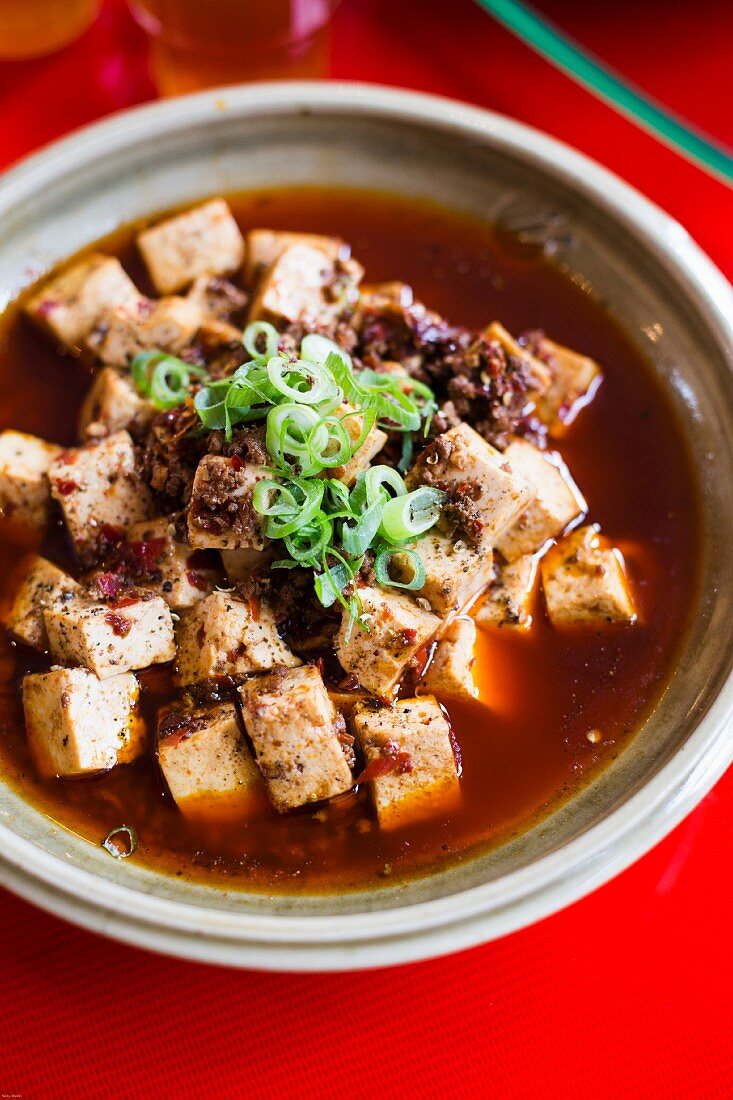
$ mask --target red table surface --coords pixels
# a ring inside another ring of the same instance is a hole
[[[560,914],[493,944],[442,960],[357,975],[291,976],[227,971],[155,957],[75,929],[4,893],[0,897],[0,1096],[47,1097],[370,1096],[549,1097],[731,1097],[733,1088],[730,998],[733,978],[731,865],[733,861],[733,774],[729,774],[673,834],[622,876]],[[462,98],[533,124],[585,151],[635,185],[681,220],[729,277],[733,271],[730,192],[637,130],[544,63],[465,0],[345,0],[335,19],[332,76],[397,84]],[[542,9],[647,90],[723,140],[733,142],[729,71],[733,65],[733,22],[729,0],[700,0],[695,6],[659,0],[601,6],[575,0],[543,0]],[[96,26],[79,42],[51,59],[0,66],[0,113],[6,164],[84,122],[154,95],[146,72],[144,43],[118,0],[110,0]]]

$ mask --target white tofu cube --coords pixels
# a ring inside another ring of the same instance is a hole
[[[201,307],[187,298],[171,296],[157,300],[143,299],[134,305],[120,307],[104,317],[87,338],[86,345],[100,364],[126,369],[138,354],[146,350],[157,349],[175,355],[182,351],[193,339],[202,321]]]
[[[504,450],[504,456],[514,470],[536,490],[534,499],[511,527],[498,538],[496,547],[508,562],[525,555],[537,552],[548,540],[556,537],[588,507],[564,465],[555,465],[548,456],[526,441],[516,439]]]
[[[493,575],[493,553],[491,549],[483,549],[468,545],[465,541],[442,534],[433,529],[409,548],[421,558],[427,576],[424,585],[413,594],[427,601],[434,612],[442,617],[463,609],[490,583]],[[396,553],[392,559],[392,570],[396,580],[408,582],[412,573],[408,558]]]
[[[548,615],[554,626],[581,626],[594,627],[608,623],[633,623],[637,617],[625,570],[623,558],[617,549],[605,546],[596,527],[588,526],[573,532],[550,549],[541,562],[541,573]]]
[[[310,328],[327,327],[347,306],[355,303],[358,295],[357,287],[363,273],[362,269],[353,259],[343,263],[336,261],[321,249],[305,244],[295,244],[285,249],[261,280],[250,309],[250,320],[265,318],[280,322],[302,324]]]
[[[170,611],[163,599],[155,597],[146,600],[130,596],[110,604],[75,595],[61,605],[44,609],[44,619],[51,653],[59,662],[87,667],[102,680],[123,672],[171,661],[175,655],[174,629]]]
[[[262,677],[251,677],[239,688],[245,727],[254,747],[257,760],[271,801],[277,811],[282,813],[307,803],[331,798],[351,789],[353,779],[341,740],[345,732],[343,720],[337,713],[329,697],[320,674],[315,666],[310,665],[292,670],[278,670]]]
[[[469,701],[476,697],[477,693],[472,674],[472,669],[475,662],[474,649],[476,638],[476,627],[473,620],[461,617],[453,620],[446,628],[440,637],[427,670],[420,683],[419,687],[443,700]]]
[[[391,830],[426,818],[449,814],[460,802],[459,772],[453,749],[450,727],[439,704],[432,695],[412,699],[400,700],[392,707],[380,707],[367,704],[357,707],[351,724],[367,763],[361,782],[369,781],[380,827]]]
[[[341,714],[347,721],[351,718],[358,704],[363,703],[369,700],[369,696],[364,692],[360,690],[348,690],[334,689],[328,688],[328,695],[339,714]]]
[[[185,815],[200,817],[213,817],[253,813],[266,805],[262,778],[244,736],[237,709],[233,703],[224,703],[213,706],[193,708],[167,709],[159,716],[157,754],[160,767],[173,799]]]
[[[206,454],[197,467],[188,512],[188,524],[189,540],[192,546],[202,548],[263,550],[268,542],[263,533],[264,520],[253,510],[252,493],[258,481],[271,476],[264,468],[235,459]]]
[[[49,520],[51,501],[48,473],[51,463],[62,449],[29,434],[8,430],[0,433],[0,517],[35,531],[43,531]]]
[[[133,524],[151,518],[155,510],[149,490],[138,474],[133,443],[128,431],[118,431],[97,444],[66,450],[59,454],[49,469],[52,494],[60,504],[68,530],[79,558],[86,565],[94,564],[110,544],[121,541],[125,531]]]
[[[383,448],[387,441],[387,435],[374,424],[360,447],[344,465],[325,470],[323,476],[339,480],[350,487],[355,483],[359,475],[369,467],[372,461]],[[359,438],[364,429],[364,417],[345,401],[333,414],[341,419],[344,427],[353,445]]]
[[[164,599],[168,606],[177,611],[189,608],[212,593],[220,575],[211,562],[203,562],[197,559],[209,557],[205,552],[195,551],[175,538],[175,526],[166,516],[135,524],[128,531],[122,554],[130,561],[133,579],[137,585],[152,591]]]
[[[141,232],[138,236],[138,246],[158,294],[169,294],[187,288],[201,274],[228,275],[235,273],[241,266],[244,258],[244,241],[227,203],[220,197],[169,218]]]
[[[383,698],[389,698],[409,664],[419,651],[436,633],[440,626],[440,620],[430,612],[424,610],[407,596],[376,587],[362,589],[359,593],[363,607],[362,620],[368,628],[368,632],[353,622],[349,631],[349,614],[345,611],[335,643],[336,654],[343,668],[356,677],[363,688]]]
[[[540,347],[543,353],[547,356],[552,375],[552,380],[546,392],[537,400],[537,413],[547,423],[551,436],[560,437],[574,421],[578,414],[593,398],[602,380],[602,372],[598,363],[594,360],[543,337]]]
[[[32,320],[49,334],[58,343],[70,349],[79,349],[96,324],[106,315],[119,307],[132,307],[143,298],[122,267],[118,259],[93,252],[48,280],[26,302],[25,311]]]
[[[23,681],[22,691],[26,728],[31,749],[40,771],[45,775],[71,777],[106,770],[119,763],[128,763],[144,751],[144,727],[136,712],[139,689],[135,676],[130,673],[114,676],[103,681],[87,670],[59,668],[45,673],[27,675]]]
[[[552,381],[552,372],[544,362],[521,346],[499,322],[492,322],[484,332],[484,336],[489,340],[498,344],[506,354],[522,361],[526,366],[533,389],[542,393],[547,391]]]
[[[534,497],[534,491],[523,478],[516,474],[502,454],[490,445],[469,425],[461,423],[439,437],[422,452],[407,479],[410,489],[422,483],[434,486],[456,496],[462,506],[462,523],[465,528],[466,541],[482,549],[492,548],[501,535],[529,505]],[[459,531],[459,537],[463,537],[464,531]]]
[[[184,685],[225,676],[235,677],[280,666],[292,667],[302,663],[279,637],[272,608],[264,601],[244,601],[227,592],[216,591],[182,615],[176,629],[178,648],[176,679],[178,683]]]
[[[16,590],[12,603],[3,616],[4,625],[17,640],[42,652],[46,650],[48,642],[44,620],[44,611],[52,607],[63,606],[68,599],[82,590],[75,580],[51,562],[34,554],[27,563],[23,578]]]
[[[406,308],[412,306],[414,302],[414,294],[411,286],[399,280],[394,280],[371,284],[365,284],[361,285],[360,302],[360,308],[364,308],[379,311],[392,306]],[[401,368],[395,372],[408,374],[400,364],[396,363],[392,366]],[[383,363],[382,368],[387,364]]]
[[[231,586],[247,579],[256,573],[268,568],[270,564],[277,556],[275,551],[271,546],[263,550],[244,549],[234,550],[221,550],[221,556],[227,580]]]
[[[516,559],[511,563],[495,564],[495,576],[489,588],[486,599],[476,612],[475,621],[480,628],[505,627],[527,630],[532,625],[531,602],[537,576],[537,558],[532,555],[526,555]]]
[[[120,430],[127,430],[139,437],[144,435],[157,412],[151,401],[141,396],[131,381],[113,368],[107,367],[97,372],[80,410],[78,434],[82,442],[96,441]]]
[[[341,239],[314,234],[262,229],[250,230],[245,236],[246,246],[246,259],[244,271],[244,279],[247,286],[251,287],[266,271],[270,269],[284,251],[293,245],[305,245],[318,250],[334,261],[340,256],[347,259],[348,251]]]
[[[212,276],[207,273],[196,278],[187,294],[188,298],[198,306],[204,318],[223,322],[228,321],[231,315],[244,309],[248,300],[247,294],[228,280],[220,276]],[[240,339],[242,334],[242,329],[237,329]]]

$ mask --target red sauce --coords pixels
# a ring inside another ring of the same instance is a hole
[[[68,496],[74,491],[78,490],[79,486],[77,482],[71,480],[59,479],[55,479],[55,485],[59,493],[63,496]]]
[[[265,806],[237,819],[184,818],[163,790],[151,750],[155,711],[171,695],[170,670],[160,666],[142,674],[142,712],[152,738],[148,757],[93,779],[71,782],[39,778],[31,762],[17,693],[20,673],[44,666],[39,658],[0,639],[0,687],[4,714],[0,730],[0,766],[8,780],[55,820],[98,845],[123,820],[137,829],[139,841],[133,860],[191,878],[271,891],[342,888],[379,881],[388,863],[394,878],[426,870],[517,834],[568,797],[620,753],[665,689],[695,601],[698,558],[697,486],[681,431],[647,364],[596,302],[547,265],[539,253],[482,223],[452,215],[435,206],[358,192],[295,190],[232,198],[242,227],[266,226],[341,235],[350,241],[370,281],[404,278],[427,304],[453,320],[477,327],[499,318],[512,333],[543,327],[552,337],[601,361],[604,384],[562,442],[562,454],[589,503],[590,516],[625,554],[640,610],[640,622],[633,629],[568,635],[551,628],[538,595],[531,632],[479,632],[474,673],[480,696],[472,704],[448,706],[462,765],[462,804],[419,825],[385,834],[377,828],[365,786],[328,804],[281,816]],[[77,412],[90,378],[80,363],[59,356],[10,307],[0,327],[0,381],[4,398],[0,426],[28,431],[67,446],[75,441]],[[143,292],[150,292],[126,229],[98,246],[120,255]],[[0,538],[0,569],[4,585],[25,549]],[[69,546],[57,529],[43,548],[64,566],[75,569]],[[27,402],[23,365],[31,362],[44,402]],[[110,542],[121,541],[121,532],[103,532]]]
[[[128,635],[132,627],[132,622],[127,618],[113,611],[105,612],[104,620],[111,628],[114,635],[123,638]]]

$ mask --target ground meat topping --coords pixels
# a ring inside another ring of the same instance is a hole
[[[189,510],[189,522],[201,530],[217,534],[227,531],[232,531],[256,541],[260,536],[260,518],[254,510],[250,492],[236,495],[241,486],[240,472],[229,465],[218,465],[211,466],[203,465],[197,481],[197,491]]]

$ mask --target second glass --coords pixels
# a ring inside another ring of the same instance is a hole
[[[329,19],[339,0],[131,0],[132,13],[149,35],[152,73],[160,92],[165,95],[179,94],[212,86],[258,80],[319,78],[328,74],[330,38]]]

